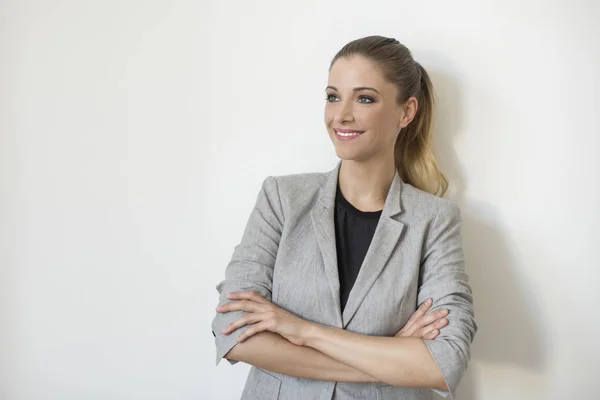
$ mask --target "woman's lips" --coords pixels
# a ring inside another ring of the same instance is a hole
[[[339,140],[351,140],[356,138],[360,136],[365,131],[359,131],[348,129],[334,129],[335,135]]]

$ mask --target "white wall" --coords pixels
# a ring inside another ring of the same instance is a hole
[[[322,122],[328,61],[345,42],[371,33],[392,36],[407,44],[432,75],[439,99],[436,150],[453,186],[449,197],[460,201],[465,219],[464,238],[480,329],[474,345],[471,367],[459,390],[459,400],[525,399],[597,399],[598,313],[600,270],[598,223],[598,150],[600,87],[599,3],[594,1],[467,1],[399,2],[379,1],[279,2],[107,1],[103,2],[4,0],[0,12],[0,399],[239,399],[248,367],[215,364],[210,324],[217,298],[216,286],[242,231],[263,178],[268,175],[328,170],[337,162]]]

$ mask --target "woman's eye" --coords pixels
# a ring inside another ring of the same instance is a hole
[[[359,103],[364,104],[369,104],[374,102],[374,99],[370,97],[366,96],[360,96],[358,100]],[[336,102],[339,100],[337,96],[333,94],[328,94],[330,95],[326,95],[326,101],[331,102]]]

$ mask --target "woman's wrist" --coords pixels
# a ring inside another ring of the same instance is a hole
[[[310,322],[307,327],[302,337],[302,346],[309,347],[314,347],[316,342],[322,337],[324,326],[320,324],[316,323]]]

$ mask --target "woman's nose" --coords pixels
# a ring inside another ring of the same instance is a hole
[[[354,120],[352,104],[347,102],[342,102],[340,105],[339,111],[337,114],[336,118],[340,123],[343,122],[353,121]]]

